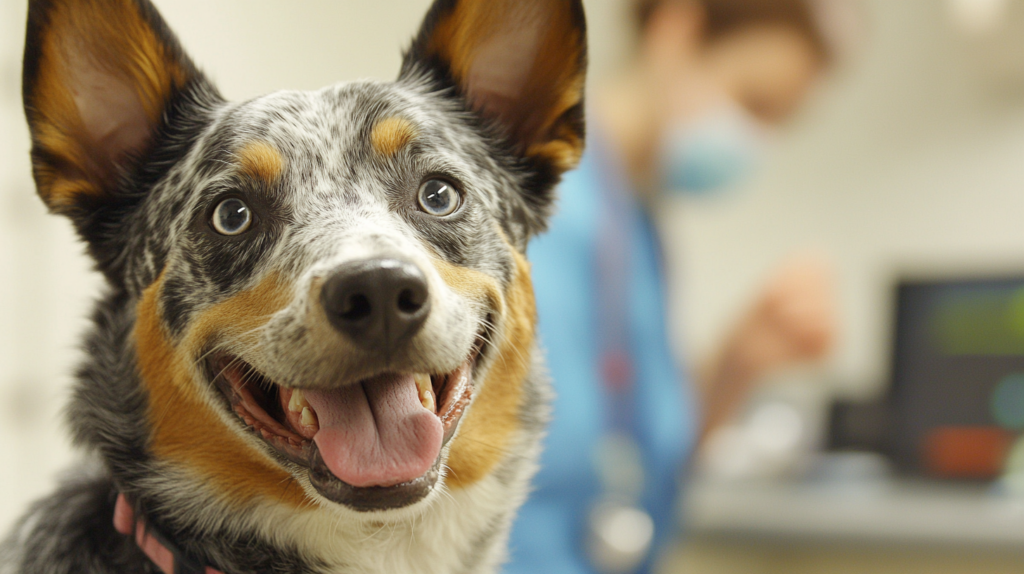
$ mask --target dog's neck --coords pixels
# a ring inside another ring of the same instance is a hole
[[[120,533],[127,536],[134,536],[136,543],[151,561],[166,574],[224,574],[223,572],[205,564],[205,562],[187,553],[165,535],[142,518],[136,518],[134,509],[123,494],[118,494],[113,519],[115,529]]]

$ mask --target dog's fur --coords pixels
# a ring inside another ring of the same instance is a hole
[[[49,209],[70,218],[109,283],[85,343],[86,355],[67,415],[76,441],[90,456],[57,492],[33,507],[0,549],[2,574],[158,572],[130,538],[116,533],[112,523],[115,496],[123,492],[138,513],[191,554],[231,574],[279,572],[438,573],[495,571],[504,558],[508,530],[535,468],[550,392],[534,342],[535,312],[525,248],[531,236],[543,230],[560,174],[574,166],[582,152],[585,27],[581,0],[436,0],[405,57],[397,82],[348,82],[313,92],[279,92],[239,104],[228,103],[189,60],[148,0],[30,0],[23,89],[37,190]],[[455,435],[445,444],[423,494],[368,509],[311,482],[311,467],[282,456],[233,410],[206,359],[224,351],[241,358],[282,388],[334,388],[390,373],[446,373],[474,359],[473,397]],[[367,348],[331,327],[318,295],[332,270],[385,255],[410,262],[423,273],[429,293],[429,316],[416,335],[387,349]],[[231,238],[215,232],[210,215],[224,197],[242,197],[255,215],[251,230]],[[461,206],[449,216],[432,216],[417,206],[418,189],[430,177],[441,177],[461,192]]]

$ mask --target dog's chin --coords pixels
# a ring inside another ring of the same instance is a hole
[[[286,387],[275,383],[239,356],[215,353],[206,361],[209,376],[248,431],[260,439],[276,456],[304,468],[311,486],[324,498],[358,512],[388,511],[409,507],[426,498],[437,487],[444,448],[455,432],[474,391],[474,373],[483,346],[479,344],[455,371],[437,374],[387,373],[327,389]],[[366,443],[366,428],[351,430],[351,426],[376,428],[375,443],[354,455],[346,441]],[[389,416],[381,416],[380,410],[396,411],[395,403],[405,402],[400,415],[393,415],[401,428],[378,428],[389,423]],[[371,416],[370,423],[353,423],[348,419]],[[389,449],[389,440],[391,449],[403,451],[397,456],[379,453]],[[410,393],[416,393],[419,405],[410,405]],[[360,410],[348,403],[366,401]],[[372,460],[369,464],[359,462],[360,457]],[[371,467],[356,472],[352,468]],[[328,453],[321,452],[326,444]]]

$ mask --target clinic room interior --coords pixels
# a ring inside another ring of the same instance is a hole
[[[792,109],[759,125],[756,156],[745,172],[712,190],[652,191],[641,199],[658,233],[670,350],[695,395],[705,393],[730,344],[753,316],[804,332],[807,348],[764,364],[737,403],[704,414],[722,419],[696,429],[695,447],[679,470],[673,541],[658,560],[657,572],[715,574],[882,573],[1010,573],[1024,569],[1024,0],[823,0],[813,4],[829,56]],[[0,492],[0,532],[6,532],[31,501],[47,493],[78,461],[62,418],[90,307],[103,288],[68,220],[49,215],[34,193],[21,93],[25,0],[0,0]],[[156,2],[168,23],[229,100],[242,100],[279,89],[315,89],[342,80],[395,77],[404,47],[430,0],[172,1]],[[638,43],[633,0],[585,0],[589,38],[588,104],[611,109],[620,93],[603,88],[632,73]]]

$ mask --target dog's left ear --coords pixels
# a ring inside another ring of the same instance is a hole
[[[23,74],[23,99],[32,137],[33,168],[39,194],[51,210],[68,214],[111,200],[119,176],[132,159],[148,153],[173,101],[189,86],[203,80],[148,0],[30,0]]]
[[[428,73],[435,80],[455,87],[474,110],[500,127],[518,152],[557,181],[558,174],[578,164],[584,145],[584,122],[583,105],[586,62],[586,24],[581,0],[436,0],[403,62],[401,78],[409,78]]]

